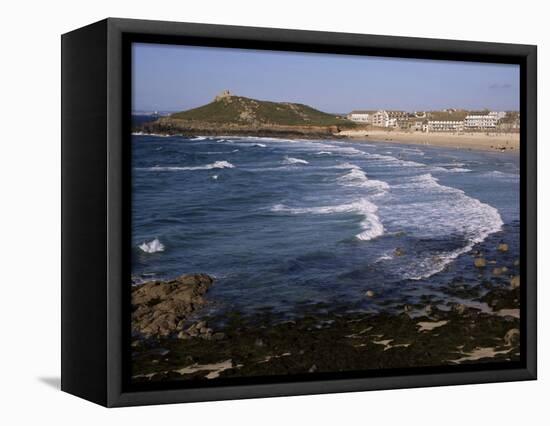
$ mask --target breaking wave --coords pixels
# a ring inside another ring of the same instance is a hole
[[[330,206],[308,207],[289,207],[283,204],[277,204],[272,207],[270,211],[277,212],[284,212],[292,214],[326,214],[349,213],[355,213],[364,217],[361,223],[362,231],[356,235],[357,239],[365,241],[374,239],[384,234],[384,228],[377,214],[378,207],[366,199],[362,199],[358,201],[344,204]]]
[[[443,252],[431,253],[408,265],[403,277],[413,280],[425,279],[441,271],[450,263],[460,255],[468,252],[477,244],[483,241],[491,234],[501,230],[503,223],[502,219],[497,209],[465,194],[462,190],[439,184],[438,179],[429,173],[409,178],[405,183],[392,186],[392,190],[406,194],[406,202],[391,206],[391,214],[387,217],[388,225],[395,229],[410,230],[411,234],[420,239],[431,239],[457,237],[462,240],[462,246],[456,249]],[[422,198],[426,201],[417,201]]]
[[[301,164],[305,165],[309,164],[309,162],[305,160],[299,158],[295,158],[287,156],[286,155],[283,161],[284,164],[292,165],[295,164]]]
[[[157,239],[159,238],[156,238],[151,241],[142,243],[138,246],[143,252],[147,253],[151,253],[162,252],[165,250],[165,246]]]
[[[345,186],[351,186],[369,188],[375,191],[379,194],[387,192],[390,188],[390,187],[386,182],[378,180],[373,180],[369,179],[364,171],[358,166],[351,164],[347,164],[351,170],[347,173],[336,179],[339,183]]]
[[[236,167],[231,163],[227,161],[216,161],[216,162],[209,164],[201,166],[180,167],[176,166],[156,166],[144,168],[136,168],[136,170],[155,171],[181,171],[204,170],[216,169],[231,168]]]
[[[448,172],[459,173],[471,172],[473,170],[469,169],[460,167],[453,167],[455,168],[446,169]]]

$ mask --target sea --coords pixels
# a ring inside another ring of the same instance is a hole
[[[284,316],[298,315],[306,306],[348,306],[350,311],[379,311],[392,308],[392,302],[417,301],[424,295],[436,293],[449,284],[459,282],[474,285],[491,278],[491,267],[481,271],[473,266],[473,256],[481,253],[487,258],[512,265],[519,256],[519,155],[515,153],[471,151],[422,145],[407,145],[384,142],[362,143],[337,140],[302,140],[238,136],[192,137],[134,134],[132,138],[132,285],[155,279],[166,279],[189,273],[207,273],[216,279],[208,294],[208,313],[235,311],[251,314],[268,310]],[[504,254],[495,251],[500,242],[509,244],[509,251]]]

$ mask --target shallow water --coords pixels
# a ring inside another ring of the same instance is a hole
[[[356,305],[363,309],[382,309],[384,302],[397,298],[412,300],[458,278],[476,285],[483,277],[472,265],[471,251],[481,249],[491,257],[499,241],[506,241],[511,247],[505,258],[510,265],[519,255],[519,158],[516,154],[467,151],[416,145],[350,143],[330,140],[307,141],[261,138],[223,137],[164,137],[133,135],[132,140],[133,201],[132,206],[133,247],[132,270],[135,281],[169,277],[196,272],[209,273],[218,279],[208,294],[212,310],[238,309],[247,312],[265,308],[291,313],[299,306],[316,303]],[[368,289],[377,294],[374,299],[363,297]],[[399,257],[394,253],[398,247],[404,254]],[[142,249],[162,246],[162,250]]]

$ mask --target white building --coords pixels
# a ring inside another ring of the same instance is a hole
[[[374,126],[381,127],[388,127],[389,125],[389,114],[384,110],[380,110],[371,115],[370,123]]]
[[[398,123],[397,118],[390,118],[387,120],[386,127],[398,127]]]
[[[494,114],[490,114],[483,115],[469,115],[465,117],[464,124],[464,128],[469,129],[493,129],[497,126],[499,118]]]
[[[369,123],[369,119],[372,114],[372,111],[355,110],[348,114],[347,117],[350,120],[356,122]]]
[[[504,111],[493,112],[495,111],[491,112],[490,111],[489,115],[494,116],[498,119],[496,120],[504,119],[502,118],[506,117],[506,112]]]
[[[456,132],[464,130],[464,121],[454,121],[450,120],[444,121],[436,120],[438,121],[428,121],[426,132]]]
[[[411,122],[411,124],[410,129],[414,131],[422,131],[423,127],[423,121],[421,120],[415,120]]]

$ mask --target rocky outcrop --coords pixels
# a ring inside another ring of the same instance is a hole
[[[151,281],[132,288],[132,333],[148,337],[164,337],[174,334],[182,330],[188,317],[205,303],[204,295],[213,283],[213,279],[205,274],[192,274],[181,276],[175,279],[167,281]]]
[[[245,136],[276,137],[304,138],[334,137],[341,129],[335,125],[284,125],[265,123],[253,123],[249,124],[235,123],[220,123],[204,121],[178,119],[170,117],[164,117],[152,122],[143,124],[142,127],[136,130],[146,134],[157,134],[191,136],[201,135],[206,136],[228,135]],[[243,113],[248,117],[246,112]]]

